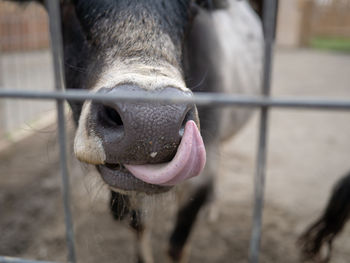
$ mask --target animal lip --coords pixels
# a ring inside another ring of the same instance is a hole
[[[186,123],[184,133],[176,154],[174,158],[169,163],[137,165],[123,164],[131,174],[140,180],[150,184],[166,186],[172,186],[192,177],[199,175],[203,169],[206,161],[206,153],[203,141],[199,131],[194,121],[191,120]]]
[[[133,191],[142,192],[148,194],[153,194],[162,193],[168,191],[170,187],[149,184],[136,178],[121,164],[107,164],[103,165],[97,165],[97,168],[100,173],[103,180],[107,183],[109,187],[115,191]]]
[[[118,170],[122,168],[124,167],[122,165],[118,163],[116,164],[110,163],[106,163],[105,166],[110,169],[113,170]]]
[[[106,163],[105,165],[108,169],[116,171],[119,171],[128,172],[124,165],[119,163]]]

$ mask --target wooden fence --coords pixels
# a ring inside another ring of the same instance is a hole
[[[48,48],[49,44],[48,19],[47,14],[43,7],[36,3],[24,4],[18,4],[0,0],[0,89],[17,89],[40,90],[48,90],[53,89],[53,73],[51,64],[51,56]],[[0,141],[5,134],[7,138],[14,131],[21,129],[31,130],[32,123],[48,113],[54,106],[54,102],[38,102],[11,100],[0,100]]]
[[[301,2],[302,14],[300,26],[300,45],[308,45],[311,39],[315,37],[340,38],[350,39],[350,0],[305,0]]]
[[[18,4],[2,1],[0,1],[0,51],[4,52],[13,51],[23,51],[47,48],[49,44],[48,25],[48,20],[46,12],[43,7],[35,3],[25,4],[18,5]]]

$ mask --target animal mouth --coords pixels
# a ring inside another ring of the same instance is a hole
[[[204,168],[206,160],[206,153],[203,141],[197,126],[194,121],[191,120],[186,123],[184,133],[174,158],[170,161],[165,163],[136,165],[130,164],[111,164],[99,165],[98,168],[104,181],[113,188],[124,190],[134,190],[146,192],[152,192],[165,191],[169,189],[173,186],[193,177],[198,176]]]
[[[107,185],[112,189],[119,192],[128,192],[132,191],[139,192],[143,192],[147,194],[151,194],[160,193],[168,191],[171,187],[160,186],[156,185],[149,184],[136,178],[126,169],[124,165],[120,164],[107,164],[103,165],[98,165],[97,168],[100,173],[102,178]]]

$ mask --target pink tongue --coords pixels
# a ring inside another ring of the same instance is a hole
[[[161,164],[132,165],[124,164],[124,166],[137,178],[147,183],[159,185],[166,185],[168,186],[177,184],[189,178],[199,175],[203,169],[206,161],[206,153],[203,141],[198,129],[194,121],[188,121],[186,124],[183,136],[175,157],[170,162]]]

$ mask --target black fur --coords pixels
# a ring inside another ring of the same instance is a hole
[[[193,196],[189,201],[178,213],[177,218],[176,225],[172,234],[170,238],[170,246],[168,251],[169,255],[173,260],[178,261],[182,256],[183,249],[190,234],[199,212],[201,208],[207,201],[211,195],[213,185],[210,183],[198,189]]]
[[[178,67],[181,67],[181,51],[184,34],[188,19],[189,0],[174,1],[158,0],[131,1],[127,0],[118,0],[120,1],[108,0],[95,1],[89,0],[77,1],[76,8],[77,15],[89,42],[96,52],[112,53],[113,58],[139,58],[157,60],[162,59]],[[170,53],[163,44],[162,39],[163,34],[169,36],[176,48],[175,52]],[[126,34],[126,32],[134,32],[134,34]]]
[[[121,220],[125,218],[125,216],[129,214],[129,209],[130,205],[128,196],[112,191],[111,192],[110,205],[110,209],[113,216],[115,220]]]
[[[130,214],[130,225],[136,232],[138,236],[142,235],[144,229],[144,225],[142,221],[141,212],[142,211],[136,210],[132,210]]]
[[[118,221],[122,220],[128,216],[129,216],[129,223],[130,227],[134,230],[138,239],[141,239],[144,231],[144,227],[145,227],[142,220],[141,211],[133,209],[130,209],[130,204],[128,195],[124,195],[113,191],[111,191],[110,206],[109,206],[114,219]],[[144,263],[144,261],[142,257],[142,255],[137,255],[137,262],[140,263]]]
[[[336,236],[340,233],[350,216],[350,173],[349,173],[341,179],[334,188],[326,208],[320,218],[313,223],[302,235],[299,240],[299,244],[302,250],[302,256],[307,259],[312,259],[320,257],[321,250],[324,245],[328,246],[328,254],[322,259],[326,263],[330,258],[330,253],[332,248],[332,244]]]
[[[249,0],[250,3],[253,8],[259,16],[261,19],[263,15],[263,10],[264,0]]]
[[[86,76],[94,76],[93,72],[88,72],[88,62],[87,60],[90,49],[76,14],[74,5],[70,3],[61,4],[62,28],[62,34],[64,45],[64,55],[65,69],[66,89],[79,89],[87,86],[86,80]],[[83,103],[82,101],[69,101],[75,123],[78,124],[79,116],[80,116]]]

